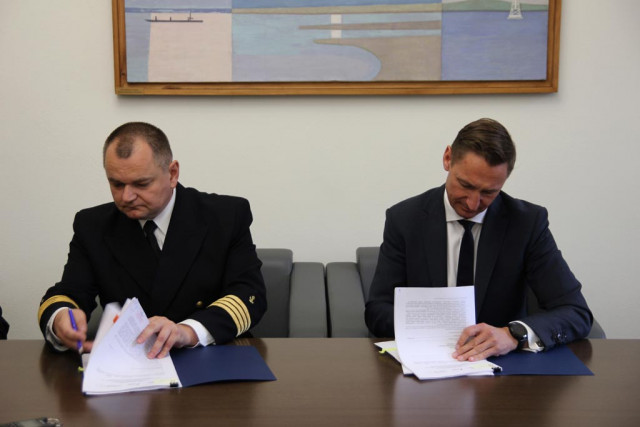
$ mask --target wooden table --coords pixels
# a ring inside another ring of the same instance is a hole
[[[0,341],[0,423],[40,416],[58,417],[68,426],[132,426],[139,425],[168,426],[213,425],[226,426],[407,426],[422,425],[445,426],[597,426],[601,427],[640,426],[640,340],[585,340],[569,345],[579,358],[594,372],[595,376],[527,376],[471,377],[421,382],[412,377],[403,377],[400,366],[389,356],[378,354],[372,340],[363,338],[295,339],[243,339],[238,345],[255,345],[278,379],[272,382],[239,382],[210,384],[181,389],[86,397],[81,394],[82,374],[78,372],[79,356],[69,353],[55,354],[39,340],[18,340]]]

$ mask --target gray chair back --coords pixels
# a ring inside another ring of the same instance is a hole
[[[252,335],[259,338],[278,337],[328,337],[328,326],[324,267],[322,263],[314,262],[293,262],[293,252],[288,249],[273,249],[257,248],[257,254],[263,264],[261,270],[265,283],[267,294],[267,310],[260,322],[250,331]]]
[[[356,251],[356,260],[362,283],[362,288],[365,302],[368,300],[370,287],[374,276],[378,260],[379,252],[379,247],[359,247]]]
[[[258,256],[263,263],[261,270],[264,279],[267,292],[267,310],[258,324],[251,329],[251,334],[257,337],[289,337],[289,325],[290,287],[290,283],[293,266],[293,254],[291,250],[285,249],[257,249]]]
[[[370,337],[371,335],[365,323],[364,318],[365,303],[368,298],[371,284],[376,269],[379,247],[361,247],[356,250],[356,262],[336,262],[328,263],[326,267],[327,297],[330,323],[330,337]]]

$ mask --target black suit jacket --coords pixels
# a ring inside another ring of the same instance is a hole
[[[476,321],[499,327],[506,326],[510,321],[521,320],[531,327],[543,342],[545,349],[586,336],[590,330],[593,318],[581,291],[581,285],[572,273],[557,247],[549,228],[546,208],[513,198],[502,191],[487,210],[478,244],[475,280]],[[374,278],[371,287],[365,315],[367,325],[375,336],[394,337],[393,307],[395,286],[433,287],[447,286],[447,234],[444,204],[444,185],[399,203],[387,210],[384,237]],[[529,315],[526,311],[526,286],[530,286],[544,312]]]
[[[160,259],[156,260],[137,220],[130,219],[120,212],[112,202],[77,212],[74,222],[74,234],[61,281],[48,290],[41,301],[39,321],[43,334],[50,315],[60,307],[80,307],[88,316],[96,306],[95,297],[99,296],[102,305],[112,302],[123,304],[126,298],[137,297],[148,316],[165,316],[176,323],[189,318],[202,322],[218,344],[229,341],[259,322],[266,309],[266,293],[258,259],[249,229],[252,219],[249,202],[242,198],[202,193],[178,184],[175,203]]]
[[[8,333],[10,327],[8,323],[2,316],[2,309],[0,306],[0,339],[7,339]]]

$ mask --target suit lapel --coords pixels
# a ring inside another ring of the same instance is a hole
[[[424,244],[424,248],[428,270],[429,283],[426,286],[441,287],[447,285],[447,233],[446,222],[443,199],[444,195],[444,186],[442,186],[429,197],[426,198],[423,206],[424,216],[423,220],[421,221],[423,237],[421,240]],[[422,283],[417,286],[423,286]]]
[[[208,229],[206,224],[197,213],[196,202],[190,194],[179,184],[177,188],[176,200],[172,214],[166,238],[163,247],[154,287],[152,293],[152,309],[154,314],[163,313],[171,303],[181,286],[201,247]]]
[[[144,233],[138,221],[130,219],[120,212],[117,212],[114,223],[111,227],[105,234],[104,239],[107,246],[113,255],[145,293],[150,294],[152,289],[156,273],[157,261],[148,244],[144,237]]]
[[[475,290],[476,315],[479,315],[489,284],[504,238],[508,225],[508,217],[502,203],[502,197],[498,196],[493,202],[488,209],[483,224],[477,251]]]

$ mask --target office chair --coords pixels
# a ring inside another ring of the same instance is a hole
[[[328,337],[328,326],[324,271],[324,266],[318,262],[292,262],[293,255],[290,249],[262,249],[258,248],[257,253],[263,264],[261,269],[267,292],[267,311],[261,320],[251,331],[252,335],[259,338],[276,337]]]

